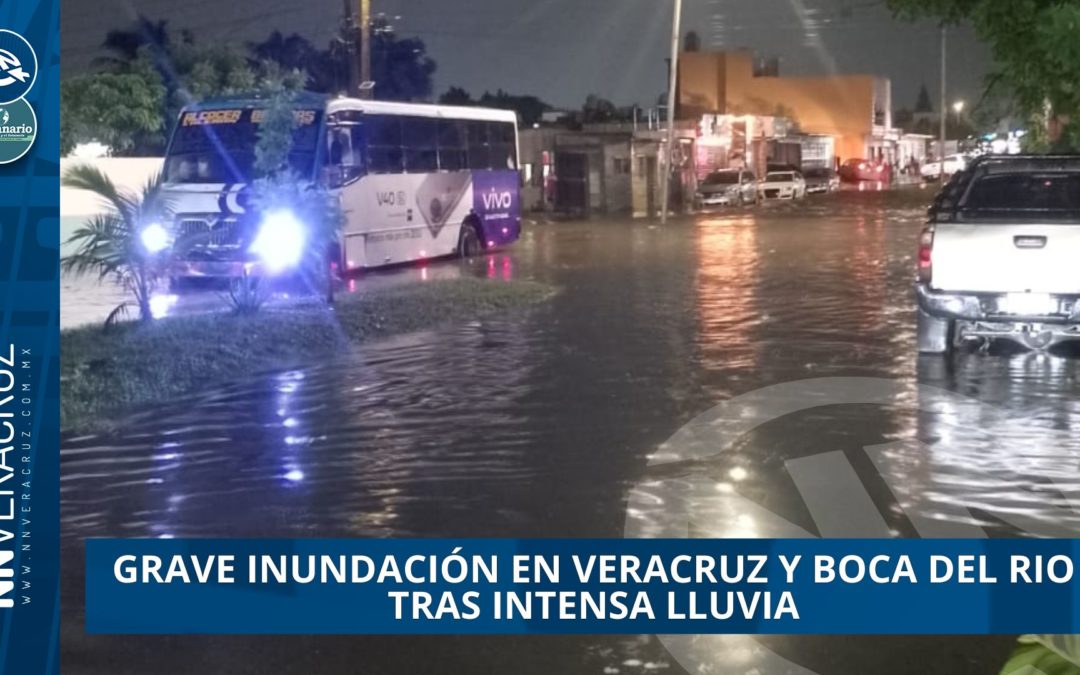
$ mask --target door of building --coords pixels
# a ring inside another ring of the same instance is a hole
[[[557,184],[556,191],[556,209],[561,212],[584,214],[588,212],[589,196],[589,171],[587,154],[579,152],[557,152],[555,156],[555,168]]]

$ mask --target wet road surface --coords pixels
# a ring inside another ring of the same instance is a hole
[[[819,536],[1075,536],[1077,515],[1067,500],[1077,494],[1080,359],[1074,354],[964,353],[949,360],[915,358],[911,290],[915,245],[929,192],[838,195],[681,220],[664,229],[644,222],[606,221],[536,225],[512,251],[476,262],[470,274],[544,280],[564,289],[552,302],[526,312],[399,338],[306,370],[253,376],[139,417],[121,436],[65,439],[62,455],[63,593],[62,659],[67,673],[607,673],[681,672],[726,673],[994,673],[1003,663],[1015,637],[716,637],[697,642],[694,664],[674,658],[656,637],[165,637],[85,636],[82,626],[82,540],[87,537],[609,537],[662,535],[670,513],[664,497],[681,486],[731,498],[698,500],[697,536],[769,536],[793,527]],[[884,378],[887,404],[842,400],[763,423],[706,459],[682,456],[658,463],[675,431],[719,403],[799,379],[839,377]],[[761,512],[730,508],[753,503]]]

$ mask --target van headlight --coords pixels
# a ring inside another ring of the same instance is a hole
[[[254,241],[249,250],[259,257],[270,272],[280,272],[297,266],[302,258],[306,241],[305,228],[293,212],[286,210],[268,212],[263,219]]]
[[[157,222],[146,225],[139,233],[140,241],[147,252],[153,255],[161,252],[170,246],[171,242],[169,233],[163,225]]]

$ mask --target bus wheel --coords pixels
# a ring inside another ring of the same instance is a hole
[[[459,256],[464,259],[472,258],[478,256],[482,253],[483,247],[476,225],[468,221],[462,225],[459,237],[458,250]]]

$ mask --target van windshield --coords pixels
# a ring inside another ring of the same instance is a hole
[[[258,130],[263,120],[263,110],[251,108],[238,108],[204,111],[187,111],[182,114],[171,142],[164,167],[165,180],[171,183],[192,184],[245,183],[253,179]],[[288,161],[292,169],[300,175],[308,177],[312,175],[322,112],[317,110],[297,110],[292,146]]]

